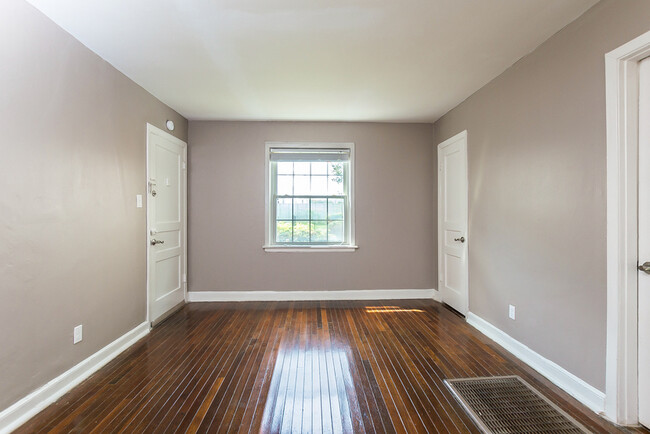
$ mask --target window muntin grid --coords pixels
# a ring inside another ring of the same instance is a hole
[[[271,162],[272,180],[272,194],[271,203],[273,211],[272,232],[272,239],[276,245],[343,245],[349,243],[349,231],[347,222],[349,211],[349,161],[278,161]]]

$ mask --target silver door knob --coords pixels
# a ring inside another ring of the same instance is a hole
[[[158,244],[164,244],[164,240],[160,240],[152,239],[150,243],[150,244],[154,246]]]
[[[650,262],[646,262],[643,264],[638,266],[638,269],[648,274],[650,274]]]
[[[459,242],[463,243],[465,242],[465,238],[462,236],[458,238],[454,238],[454,241],[461,241]]]

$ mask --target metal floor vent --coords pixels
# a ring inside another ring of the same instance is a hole
[[[484,432],[497,434],[514,433],[590,433],[586,428],[518,376],[504,376],[500,377],[487,377],[456,379],[445,379],[446,384],[476,423]]]

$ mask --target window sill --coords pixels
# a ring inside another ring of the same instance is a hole
[[[262,248],[267,252],[273,253],[277,252],[288,253],[307,252],[311,253],[316,252],[353,252],[359,247],[355,245],[353,246],[346,245],[326,246],[293,246],[271,245],[266,245]]]

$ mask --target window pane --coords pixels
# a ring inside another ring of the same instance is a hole
[[[279,220],[292,220],[292,199],[286,199],[278,198],[276,206],[276,218]]]
[[[281,243],[292,242],[292,221],[278,221],[276,224],[276,242]]]
[[[294,173],[297,174],[304,174],[309,175],[310,173],[310,163],[308,162],[294,162]]]
[[[311,195],[327,195],[327,178],[326,174],[321,176],[311,176]]]
[[[279,175],[277,179],[277,195],[281,196],[288,195],[293,195],[293,176],[289,175]]]
[[[309,221],[294,221],[293,231],[293,242],[309,242],[310,231],[309,230]]]
[[[327,175],[327,162],[312,162],[311,165],[311,174],[314,175]]]
[[[294,207],[293,211],[294,213],[293,218],[296,220],[300,220],[309,219],[309,199],[294,199]]]
[[[344,227],[342,221],[335,221],[333,222],[329,222],[328,227],[328,242],[344,242]]]
[[[343,163],[339,162],[329,162],[328,165],[328,174],[333,177],[343,178]]]
[[[328,210],[328,220],[343,220],[344,214],[344,199],[328,199],[329,203]]]
[[[331,195],[343,195],[343,177],[335,176],[330,176],[328,179],[328,194]]]
[[[310,176],[304,176],[300,175],[294,177],[294,181],[295,185],[294,192],[295,195],[310,195]]]
[[[327,222],[323,221],[324,222],[312,222],[311,227],[311,242],[327,242]]]
[[[327,199],[312,199],[311,204],[311,220],[327,220]]]
[[[291,162],[277,162],[277,173],[280,174],[293,174],[293,163]]]

